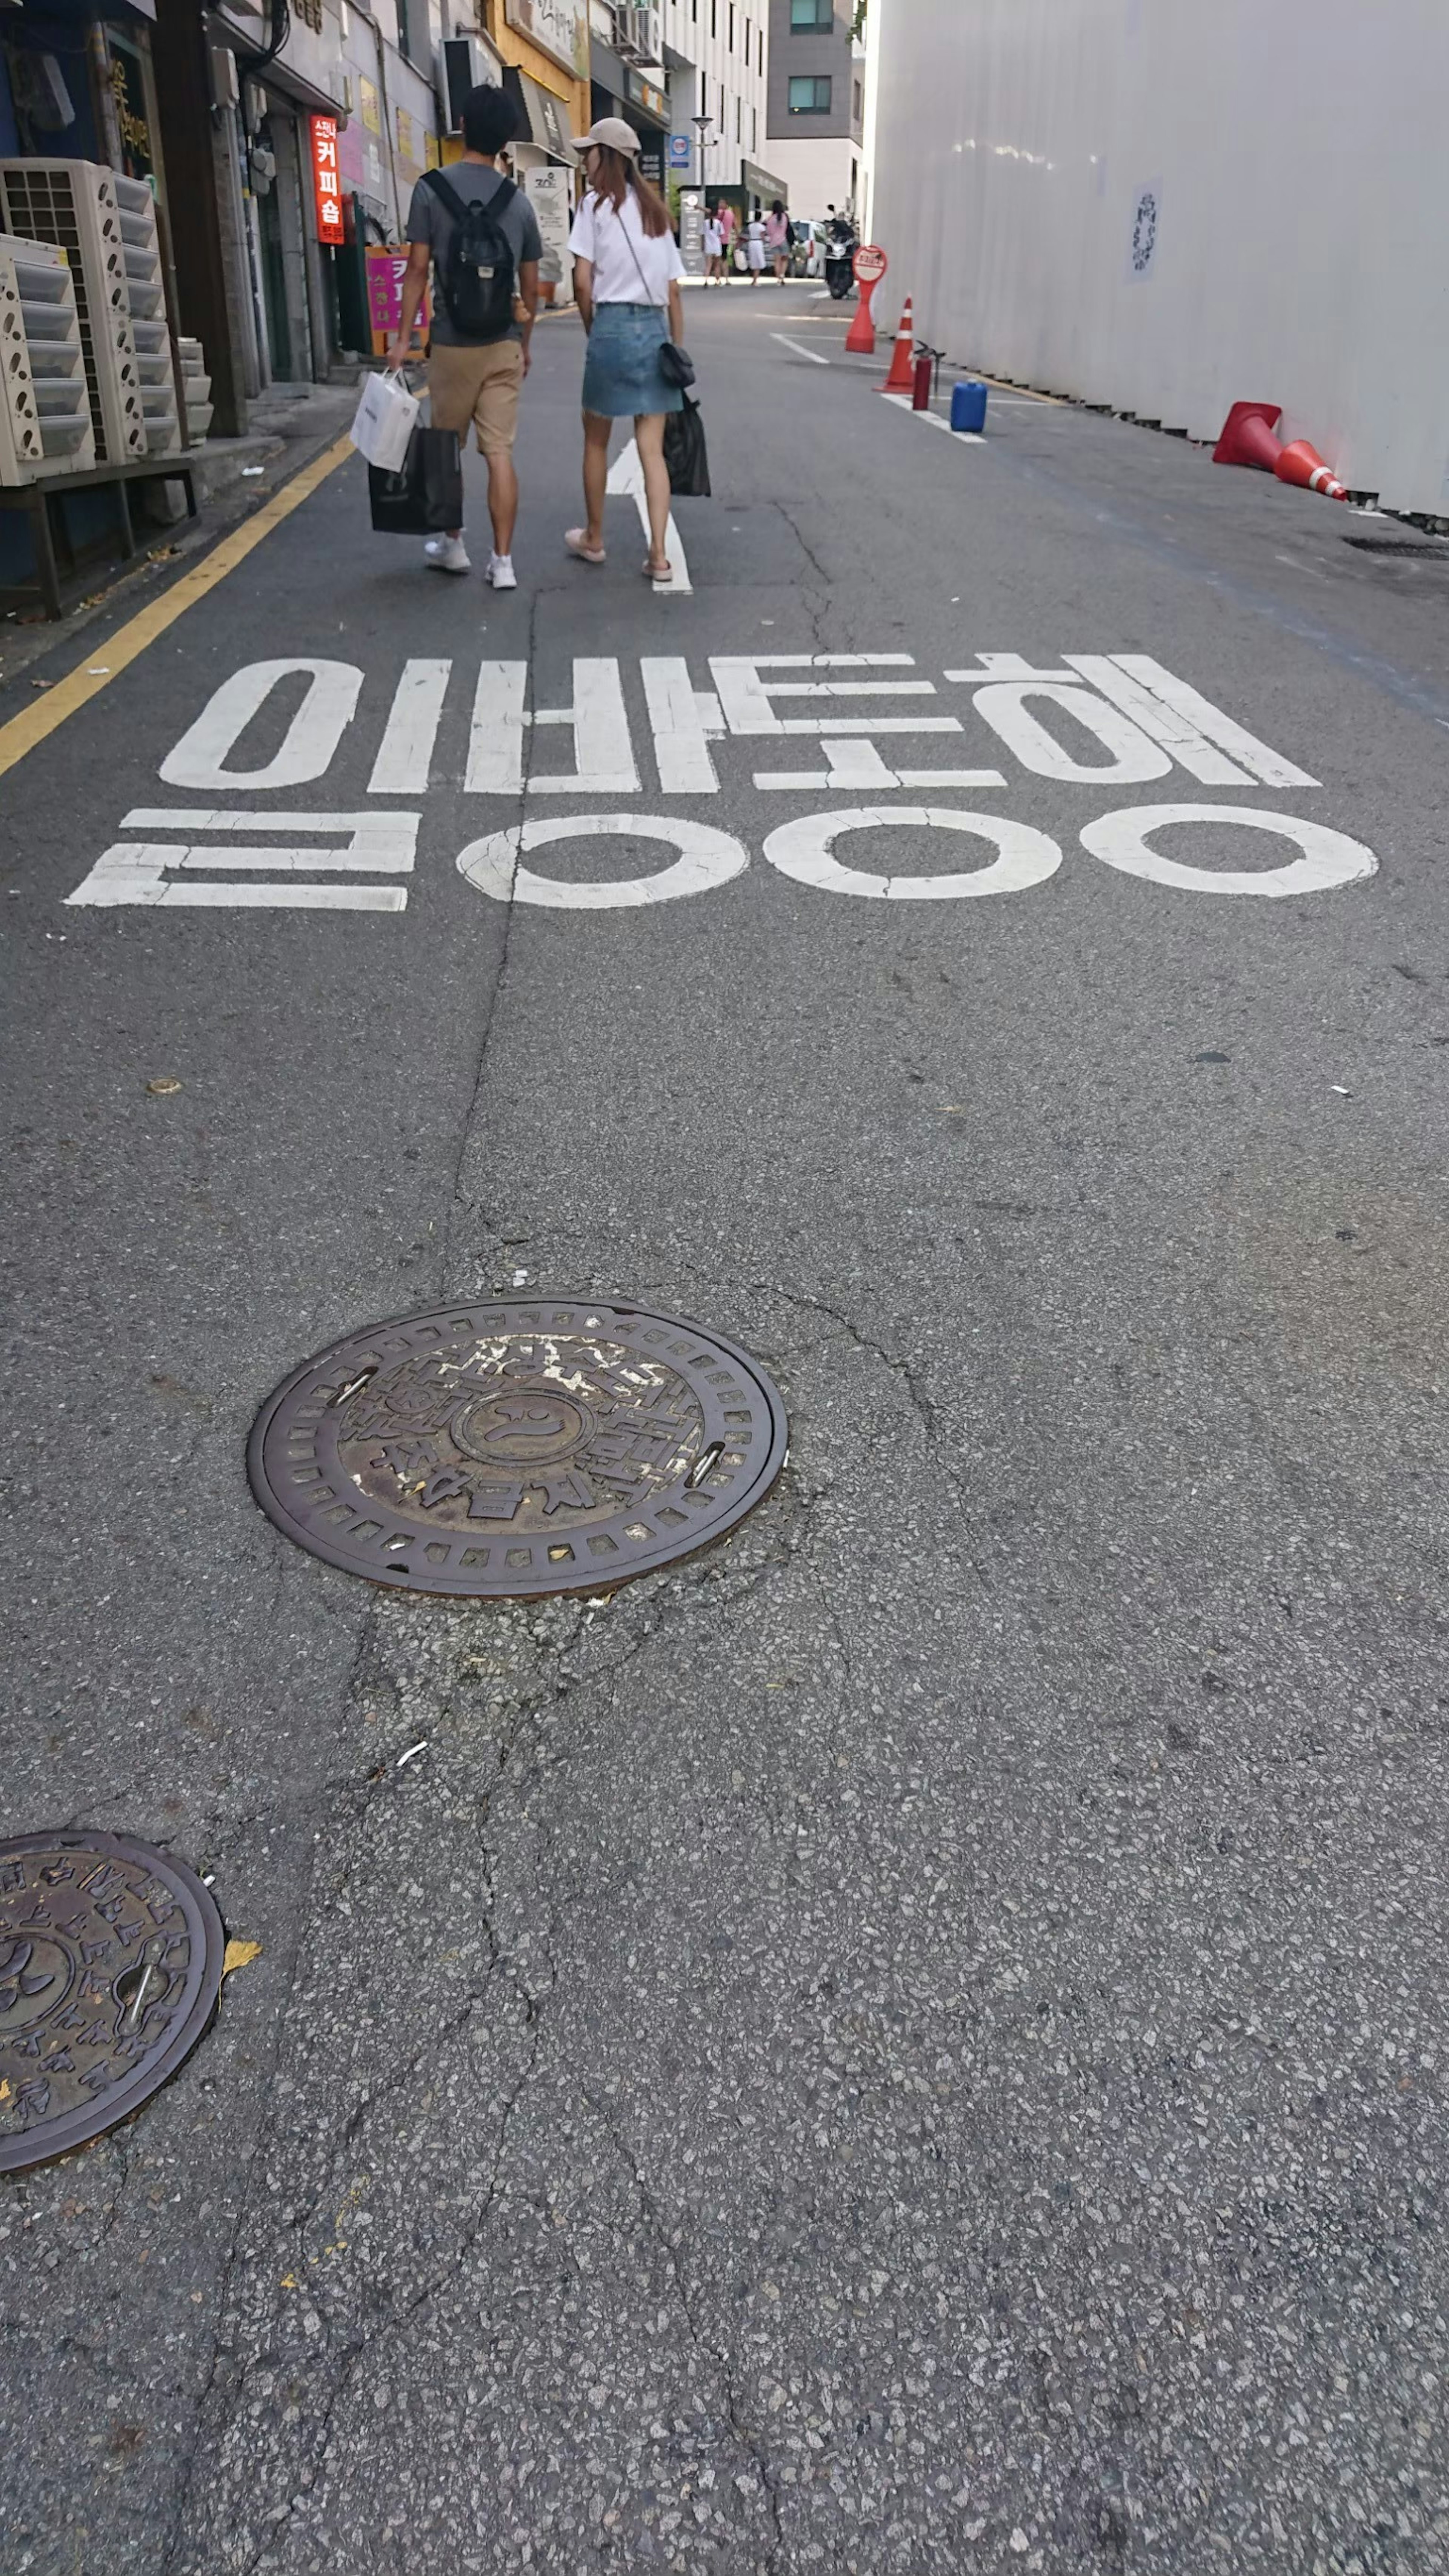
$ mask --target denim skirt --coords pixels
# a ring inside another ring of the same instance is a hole
[[[607,303],[596,306],[588,343],[582,395],[583,410],[607,418],[679,412],[683,406],[683,390],[669,383],[662,372],[658,352],[669,336],[665,310],[649,304]]]

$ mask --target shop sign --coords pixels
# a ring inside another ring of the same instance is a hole
[[[630,68],[627,75],[628,95],[633,102],[662,120],[668,116],[668,101],[665,93]]]
[[[675,133],[669,137],[669,165],[672,171],[687,172],[693,167],[694,143],[691,135]]]
[[[705,264],[703,252],[703,209],[701,195],[695,191],[681,191],[679,205],[679,240],[681,255],[687,273],[692,276],[703,276]]]
[[[504,0],[507,24],[578,79],[588,78],[589,65],[586,0]]]
[[[324,245],[337,246],[346,241],[338,158],[337,124],[334,118],[315,115],[310,118],[311,147],[317,239]]]
[[[757,197],[766,203],[771,203],[777,198],[788,205],[789,190],[787,185],[746,158],[742,163],[742,187],[747,194]]]
[[[406,161],[416,164],[417,158],[414,121],[411,115],[399,107],[395,112],[397,149]]]
[[[556,287],[563,282],[568,256],[568,241],[572,223],[572,174],[560,165],[552,164],[523,172],[523,184],[538,222],[542,246],[541,281]]]
[[[407,247],[382,247],[368,244],[365,251],[368,308],[374,356],[385,354],[400,326],[403,284],[409,256]],[[425,342],[430,328],[428,299],[425,293],[415,325],[413,347],[418,350]]]
[[[359,112],[363,123],[373,135],[380,135],[382,130],[378,92],[374,84],[365,77],[358,76]]]

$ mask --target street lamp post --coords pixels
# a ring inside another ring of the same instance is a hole
[[[702,194],[706,187],[706,154],[710,128],[712,120],[708,112],[694,116],[693,121],[698,133],[699,173],[699,184]]]

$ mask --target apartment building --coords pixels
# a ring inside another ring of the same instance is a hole
[[[641,167],[660,185],[674,183],[689,196],[727,194],[739,202],[769,198],[779,184],[763,163],[768,52],[768,0],[660,0],[648,7],[610,5],[612,0],[590,0],[591,70],[594,114],[621,114],[641,136]]]
[[[786,183],[792,212],[820,217],[829,205],[849,209],[861,206],[866,67],[864,50],[853,34],[855,0],[769,0],[767,112],[766,129],[767,157]]]

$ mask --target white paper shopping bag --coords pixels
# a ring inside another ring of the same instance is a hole
[[[418,399],[408,392],[397,374],[373,372],[365,380],[350,435],[352,443],[370,463],[386,471],[396,472],[402,469],[421,405]]]

